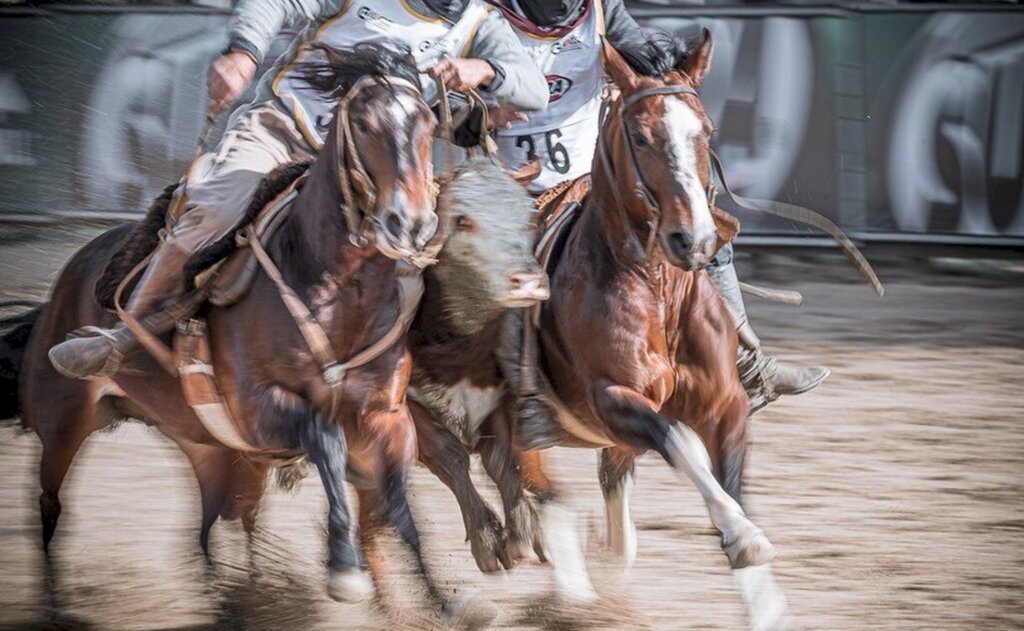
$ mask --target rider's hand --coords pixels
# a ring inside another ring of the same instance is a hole
[[[456,58],[446,58],[428,70],[429,75],[434,78],[441,77],[446,87],[451,90],[458,91],[489,85],[495,78],[495,72],[493,67],[485,61],[476,59]]]
[[[210,98],[213,104],[212,109],[214,113],[219,113],[229,107],[244,93],[254,78],[257,68],[255,60],[248,54],[238,51],[229,51],[214,61],[208,73],[208,82]]]
[[[509,129],[514,122],[522,122],[528,120],[527,115],[521,111],[512,108],[508,106],[502,106],[489,109],[489,119],[491,129]]]

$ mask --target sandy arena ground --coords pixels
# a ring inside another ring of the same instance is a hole
[[[1024,330],[1024,276],[956,275],[920,264],[879,267],[890,293],[879,302],[840,259],[802,261],[788,257],[762,257],[740,266],[748,279],[803,291],[808,304],[798,309],[749,300],[756,324],[769,349],[787,360],[826,362],[835,373],[816,393],[777,403],[753,420],[753,453],[747,473],[747,507],[781,552],[774,569],[788,596],[795,628],[814,630],[917,629],[1024,629],[1021,580],[1024,575]],[[391,546],[393,571],[382,604],[344,605],[329,601],[322,586],[326,500],[314,472],[294,495],[270,490],[261,513],[261,529],[251,559],[238,523],[221,523],[214,528],[215,564],[208,568],[197,552],[198,502],[196,487],[183,456],[151,428],[127,424],[94,436],[79,455],[63,493],[64,510],[51,567],[44,565],[38,543],[37,482],[38,440],[12,426],[0,427],[0,628],[144,629],[425,628],[431,623],[397,545]],[[698,495],[654,456],[642,460],[633,504],[639,532],[639,563],[624,577],[602,553],[604,526],[594,452],[556,450],[551,457],[578,513],[602,604],[569,622],[552,614],[550,570],[529,564],[504,577],[483,577],[470,557],[457,507],[446,489],[422,469],[412,473],[412,499],[429,561],[447,590],[475,590],[498,606],[497,629],[594,628],[741,629],[746,625],[743,607]],[[85,233],[76,231],[21,240],[8,233],[0,248],[0,300],[43,297],[52,275]],[[490,501],[496,495],[481,475],[477,478]]]

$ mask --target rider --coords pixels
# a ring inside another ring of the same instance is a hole
[[[640,73],[661,77],[677,66],[677,58],[686,51],[686,42],[676,41],[664,34],[644,31],[626,11],[623,0],[491,0],[501,9],[532,58],[547,78],[549,97],[547,110],[527,116],[501,108],[497,114],[497,143],[501,160],[511,170],[517,170],[539,156],[542,170],[530,187],[535,195],[556,184],[590,173],[600,127],[599,117],[605,81],[601,54],[603,37]],[[741,341],[737,366],[755,411],[781,394],[794,395],[816,388],[829,374],[828,368],[817,366],[799,368],[786,365],[762,353],[759,340],[748,322],[733,264],[731,245],[721,251],[708,270],[733,315]],[[557,429],[546,406],[532,406],[527,412],[522,400],[517,409],[518,434],[525,449],[549,446],[558,440]]]
[[[419,66],[453,90],[475,88],[497,102],[519,110],[541,110],[548,100],[544,80],[499,12],[480,0],[240,0],[231,16],[228,49],[212,64],[209,74],[210,95],[217,113],[230,106],[248,87],[276,35],[287,24],[305,24],[306,28],[260,82],[255,100],[234,113],[218,146],[193,162],[170,207],[168,227],[128,305],[128,312],[154,333],[166,331],[182,316],[180,304],[183,287],[182,271],[190,255],[228,232],[243,214],[260,180],[277,166],[315,155],[330,124],[334,104],[304,88],[301,63],[317,53],[316,43],[341,48],[368,41],[390,40],[409,47]],[[90,328],[94,336],[73,338],[50,349],[50,360],[66,376],[85,378],[116,373],[123,357],[140,345],[123,322],[111,329]],[[429,101],[434,89],[433,81],[424,78],[424,91]]]

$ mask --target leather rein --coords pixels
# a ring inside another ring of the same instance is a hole
[[[709,162],[723,189],[736,205],[745,209],[767,213],[814,227],[832,237],[862,275],[880,297],[884,295],[884,288],[873,268],[856,246],[835,223],[818,213],[802,206],[769,200],[758,200],[744,197],[733,192],[727,182],[722,164],[715,152],[709,148]],[[634,181],[632,191],[644,204],[653,219],[647,221],[649,232],[644,252],[647,259],[651,256],[662,218],[660,206],[643,176],[630,135],[626,130],[622,113],[646,98],[676,95],[691,95],[700,100],[700,96],[694,88],[684,85],[666,85],[643,89],[622,98],[618,119],[619,129],[624,137]],[[598,148],[603,168],[611,179],[614,173],[602,133],[599,137]],[[714,208],[718,191],[712,182],[706,190],[709,208]],[[628,228],[625,206],[617,188],[613,185],[612,190]],[[608,111],[608,102],[604,101],[600,116],[602,127]]]

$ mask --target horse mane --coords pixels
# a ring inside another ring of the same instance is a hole
[[[296,69],[296,75],[311,88],[321,93],[327,99],[337,99],[343,97],[362,77],[373,77],[383,82],[390,76],[399,77],[419,86],[418,72],[415,61],[408,47],[397,43],[363,42],[348,48],[338,49],[322,44],[312,45],[310,50],[321,53],[309,61],[302,62]]]
[[[109,310],[114,310],[114,297],[117,287],[129,272],[156,248],[160,241],[159,232],[166,225],[167,213],[174,193],[180,185],[176,182],[166,187],[153,201],[144,218],[135,223],[125,240],[121,248],[108,262],[94,286],[94,296],[99,305]]]
[[[255,222],[262,210],[293,183],[299,177],[310,168],[313,160],[302,160],[277,167],[261,180],[243,216],[229,232],[216,241],[191,255],[185,267],[183,276],[186,289],[191,290],[195,288],[195,280],[197,276],[215,264],[231,256],[239,247],[236,237],[239,231]]]

